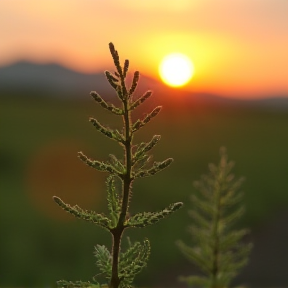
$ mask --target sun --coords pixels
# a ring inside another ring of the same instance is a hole
[[[164,83],[165,83],[170,86],[174,87],[178,87],[183,86],[189,82],[193,76],[194,72],[194,66],[191,60],[186,55],[179,53],[172,53],[174,54],[170,54],[163,58],[163,59],[159,66],[159,72],[160,76]]]

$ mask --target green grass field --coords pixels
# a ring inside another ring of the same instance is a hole
[[[48,287],[60,279],[89,280],[96,274],[92,252],[95,244],[103,244],[111,240],[106,232],[91,224],[76,220],[66,215],[52,202],[52,196],[58,194],[72,204],[78,203],[88,210],[92,208],[100,212],[105,211],[105,175],[90,169],[77,160],[77,152],[82,149],[89,157],[105,160],[109,153],[122,153],[121,148],[98,133],[88,121],[88,117],[92,116],[107,124],[111,123],[111,116],[102,112],[92,100],[82,101],[67,101],[54,99],[19,96],[1,97],[1,148],[0,153],[1,185],[0,218],[1,232],[0,243],[1,251],[0,286]],[[173,157],[176,163],[153,178],[141,179],[135,182],[131,208],[132,212],[158,210],[175,201],[184,201],[185,207],[169,218],[146,229],[126,231],[132,240],[140,240],[147,236],[151,241],[152,249],[151,259],[146,270],[137,279],[138,285],[159,286],[175,286],[177,274],[189,271],[189,265],[175,246],[175,240],[182,239],[188,244],[189,236],[186,230],[190,220],[186,212],[192,207],[188,197],[195,192],[192,183],[207,171],[208,162],[218,162],[218,152],[221,145],[226,146],[230,159],[236,162],[234,171],[237,176],[245,176],[246,180],[243,186],[247,211],[239,226],[251,227],[251,232],[277,212],[288,208],[288,129],[288,113],[254,108],[199,106],[186,107],[164,104],[164,109],[157,118],[141,130],[135,140],[150,140],[153,134],[162,134],[162,139],[152,152],[156,160],[163,160],[168,157]],[[116,119],[112,117],[112,126],[117,125]]]

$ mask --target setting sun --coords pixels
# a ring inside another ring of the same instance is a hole
[[[161,63],[159,67],[159,73],[161,78],[166,84],[170,86],[177,87],[182,86],[188,83],[192,77],[194,73],[194,67],[191,61],[186,55],[178,53],[173,53],[175,54],[170,54],[165,57],[164,58]]]

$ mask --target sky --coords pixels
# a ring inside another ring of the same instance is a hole
[[[0,67],[22,60],[44,63],[55,62],[78,71],[90,73],[113,68],[107,44],[113,42],[122,60],[129,58],[132,70],[138,70],[143,74],[159,79],[158,68],[163,57],[170,53],[184,53],[193,61],[195,69],[194,77],[184,89],[213,93],[229,97],[248,98],[275,96],[288,96],[288,0],[112,0],[0,0]]]

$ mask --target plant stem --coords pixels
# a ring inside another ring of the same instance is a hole
[[[112,255],[112,273],[109,287],[112,288],[118,288],[119,284],[120,284],[120,280],[118,276],[118,262],[120,249],[121,239],[123,231],[123,228],[121,232],[121,230],[119,230],[119,233],[116,229],[114,234],[113,232],[113,236]]]
[[[216,212],[213,233],[214,242],[213,253],[213,257],[212,276],[212,283],[211,287],[213,288],[217,288],[218,286],[218,279],[217,281],[219,270],[219,224],[221,209],[221,202],[220,204],[221,196],[221,190],[220,188],[216,189],[217,190],[216,195]]]
[[[131,117],[128,102],[129,100],[127,96],[126,87],[124,87],[123,91],[126,95],[124,96],[123,103],[123,107],[124,111],[123,120],[125,128],[125,142],[124,146],[125,154],[125,160],[126,172],[123,176],[122,183],[122,201],[121,212],[119,218],[118,223],[116,227],[112,232],[113,236],[112,255],[112,273],[109,288],[118,288],[121,281],[119,278],[118,272],[119,257],[121,242],[122,235],[124,230],[124,224],[127,215],[129,202],[129,195],[131,187],[132,179],[131,175],[132,163],[132,146]]]
[[[127,210],[128,210],[129,198],[130,188],[132,180],[131,176],[132,160],[131,162],[132,155],[131,146],[132,142],[131,123],[131,117],[130,112],[128,108],[128,99],[124,99],[123,103],[124,113],[123,119],[125,127],[125,145],[124,143],[125,151],[125,164],[126,172],[123,179],[123,189],[122,208],[118,224],[123,224],[126,218]]]

